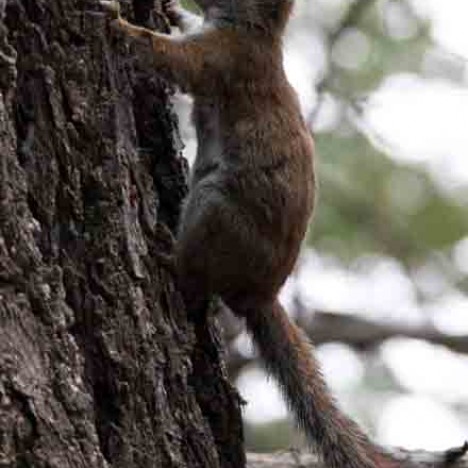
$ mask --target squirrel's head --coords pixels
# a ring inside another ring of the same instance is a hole
[[[293,0],[195,0],[199,6],[207,16],[219,21],[250,29],[259,29],[266,32],[281,33],[285,26],[293,5]]]

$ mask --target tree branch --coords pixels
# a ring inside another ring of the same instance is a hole
[[[404,463],[408,463],[419,468],[441,466],[449,466],[453,468],[468,468],[468,458],[466,455],[468,448],[468,443],[465,443],[462,447],[449,450],[445,452],[407,451],[399,449],[395,449],[391,451],[392,456],[396,459]],[[294,450],[291,451],[271,454],[255,454],[251,453],[247,455],[247,468],[326,468],[315,455]]]
[[[306,332],[314,344],[320,344],[335,341],[342,342],[359,349],[367,349],[378,345],[385,340],[394,337],[400,337],[420,339],[434,344],[446,346],[455,352],[468,353],[468,336],[464,335],[459,336],[446,334],[429,325],[415,326],[397,322],[387,323],[355,316],[351,316],[329,312],[315,312],[312,320],[302,320],[298,323]]]
[[[319,311],[312,314],[302,312],[296,322],[306,333],[314,345],[318,345],[331,342],[339,342],[360,350],[367,350],[375,347],[388,339],[398,337],[418,339],[437,345],[442,345],[455,352],[468,354],[468,335],[452,335],[441,332],[431,325],[424,325],[414,326],[403,323],[378,321],[356,316],[351,316],[338,313]],[[228,366],[231,377],[235,378],[245,366],[249,365],[255,358],[232,348],[228,356]],[[240,332],[243,328],[229,325],[228,329]],[[231,335],[225,339],[229,342],[233,341],[237,335]]]

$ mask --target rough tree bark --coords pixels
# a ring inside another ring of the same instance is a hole
[[[244,467],[239,398],[226,379],[217,324],[211,319],[194,330],[188,322],[167,261],[172,247],[170,231],[175,229],[181,199],[185,192],[185,165],[179,153],[176,124],[171,112],[166,85],[154,73],[148,53],[143,50],[137,56],[122,39],[112,38],[105,17],[96,11],[91,0],[0,0],[0,467],[126,467]],[[126,5],[125,14],[139,24],[164,28],[157,0],[136,0]]]

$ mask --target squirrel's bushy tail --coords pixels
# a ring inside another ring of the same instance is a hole
[[[262,310],[257,310],[243,314],[246,319],[248,328],[258,348],[267,370],[277,379],[300,427],[304,430],[308,438],[316,447],[321,454],[327,467],[332,468],[397,468],[399,464],[386,457],[375,447],[359,428],[338,409],[325,384],[318,364],[312,351],[312,346],[303,332],[290,320],[280,304],[276,302]]]

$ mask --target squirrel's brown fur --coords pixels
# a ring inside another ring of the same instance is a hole
[[[278,291],[293,268],[313,209],[315,186],[313,160],[313,141],[302,117],[296,95],[287,80],[283,68],[281,37],[292,6],[292,0],[196,0],[204,13],[205,22],[197,32],[189,31],[199,22],[195,16],[185,12],[173,0],[165,2],[169,18],[188,34],[176,38],[132,25],[119,17],[113,21],[113,26],[131,36],[151,42],[157,72],[192,94],[194,98],[193,117],[197,132],[198,148],[190,189],[180,222],[176,262],[180,286],[188,309],[194,313],[202,312],[210,295],[217,294],[239,316],[245,319],[268,370],[277,378],[300,425],[322,454],[329,468],[394,468],[400,465],[383,454],[336,406],[325,384],[307,338],[289,319],[277,299]]]

